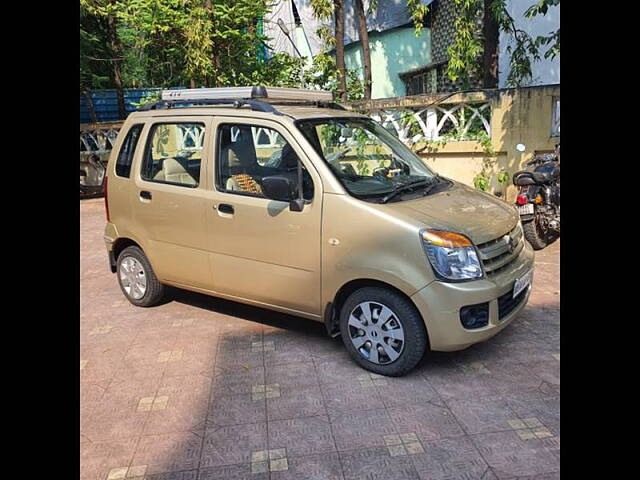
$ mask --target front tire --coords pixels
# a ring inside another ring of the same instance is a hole
[[[345,347],[355,362],[363,368],[378,374],[390,376],[401,376],[413,369],[422,358],[427,348],[428,340],[423,320],[414,305],[402,295],[390,289],[378,287],[364,287],[352,293],[343,304],[340,314],[340,330]]]
[[[118,256],[116,273],[120,287],[127,300],[134,305],[142,307],[149,307],[158,304],[162,299],[164,295],[164,285],[159,282],[146,256],[140,248],[136,246],[129,246],[122,251]]]

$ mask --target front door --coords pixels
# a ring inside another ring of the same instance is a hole
[[[231,117],[217,117],[212,124],[215,129],[215,157],[211,200],[207,208],[210,263],[215,279],[215,290],[226,295],[314,315],[320,315],[320,238],[322,186],[320,178],[308,159],[285,127],[273,122]],[[271,175],[286,175],[296,184],[300,160],[302,167],[306,204],[301,212],[290,211],[288,202],[269,200],[262,194],[261,179]]]
[[[144,249],[159,279],[184,285],[206,288],[213,288],[213,283],[206,250],[206,235],[205,210],[207,199],[205,194],[206,162],[208,151],[204,141],[209,130],[211,119],[206,117],[176,117],[162,117],[147,126],[145,147],[135,175],[135,192],[131,199],[133,216],[137,236],[144,240]]]

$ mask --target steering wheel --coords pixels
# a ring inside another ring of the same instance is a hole
[[[372,171],[372,175],[375,176],[381,176],[386,178],[389,173],[389,168],[387,167],[377,167]]]

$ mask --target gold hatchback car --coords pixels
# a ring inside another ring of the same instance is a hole
[[[325,323],[329,336],[341,335],[346,348],[358,365],[382,375],[403,375],[417,364],[427,349],[452,352],[492,337],[512,321],[529,299],[533,272],[533,250],[526,241],[514,206],[437,174],[392,134],[373,120],[333,104],[330,92],[264,87],[239,87],[218,89],[164,90],[161,100],[129,115],[120,132],[108,164],[105,196],[107,223],[104,236],[112,269],[127,300],[143,308],[158,303],[169,285],[292,314]]]

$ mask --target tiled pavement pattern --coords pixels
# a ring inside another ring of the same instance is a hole
[[[147,310],[124,303],[115,278],[109,271],[102,240],[105,219],[101,199],[81,202],[80,442],[82,479],[210,480],[217,479],[464,479],[559,478],[560,427],[559,416],[559,242],[538,254],[533,297],[522,315],[496,338],[462,352],[429,354],[413,373],[403,378],[387,378],[369,374],[350,361],[338,339],[327,339],[320,324],[188,292],[174,291],[169,302]]]

